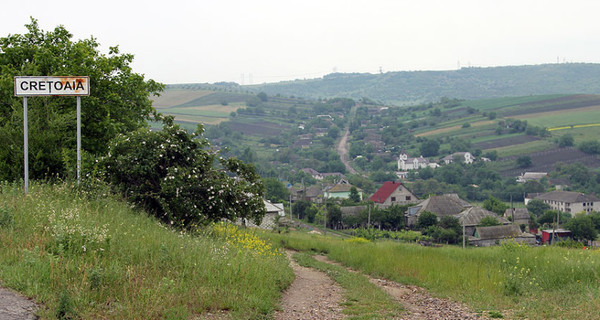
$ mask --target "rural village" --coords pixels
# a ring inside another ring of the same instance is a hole
[[[254,81],[253,73],[241,73],[240,81],[157,81],[140,72],[161,64],[182,74],[192,71],[199,55],[215,69],[229,53],[251,65],[251,48],[260,47],[260,56],[271,57],[291,37],[299,56],[307,57],[304,46],[323,55],[335,48],[311,42],[326,35],[335,41],[337,32],[309,29],[322,21],[311,16],[326,13],[324,21],[336,21],[352,4],[334,10],[320,3],[302,17],[302,29],[288,34],[285,18],[305,5],[270,16],[240,3],[215,12],[189,4],[182,11],[207,13],[204,17],[167,19],[182,30],[169,30],[162,16],[151,23],[169,32],[143,30],[166,44],[182,33],[203,31],[185,39],[185,46],[226,29],[214,46],[179,53],[181,44],[171,46],[169,56],[185,57],[188,65],[140,59],[115,45],[105,48],[95,36],[81,39],[62,24],[44,31],[45,23],[31,16],[19,33],[0,34],[0,319],[205,319],[210,320],[375,319],[600,319],[600,298],[600,63],[563,61],[478,67],[458,61],[456,69],[389,71],[380,66],[368,72],[330,71],[267,81]],[[354,32],[344,55],[358,51],[357,43],[383,55],[386,46],[367,45],[362,33],[373,37],[401,21],[395,17],[379,32]],[[386,10],[370,11],[366,5],[339,26],[378,26],[366,15],[358,22],[357,13],[387,14]],[[281,16],[280,34],[253,33],[255,24]],[[439,37],[388,52],[397,60],[427,43],[440,41]],[[222,17],[240,17],[235,10],[258,17],[242,26]],[[216,17],[223,21],[209,25],[180,27],[180,19],[201,24]],[[234,34],[244,52],[225,45]],[[451,20],[423,20],[416,24],[421,29],[428,25]],[[116,14],[111,21],[116,27],[121,21]],[[150,52],[165,50],[155,43]]]

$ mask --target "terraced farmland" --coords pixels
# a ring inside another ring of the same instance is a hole
[[[596,155],[591,155],[584,153],[573,147],[564,147],[526,154],[532,159],[532,166],[528,168],[508,169],[503,170],[499,173],[504,177],[511,176],[519,176],[523,171],[538,172],[550,172],[556,163],[560,162],[568,164],[575,163],[581,163],[590,168],[600,168],[600,158]],[[507,162],[514,163],[518,157],[518,156],[513,156],[501,158],[497,162]]]

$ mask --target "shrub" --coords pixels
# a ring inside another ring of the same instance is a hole
[[[431,226],[435,226],[437,223],[437,217],[435,213],[424,211],[418,216],[416,227],[421,230],[427,229],[427,228]]]
[[[99,167],[105,179],[119,192],[130,201],[141,206],[162,220],[181,227],[223,219],[234,221],[239,218],[252,219],[259,223],[265,213],[263,201],[264,188],[253,166],[233,158],[226,159],[218,156],[218,152],[212,150],[208,141],[202,135],[203,129],[200,124],[194,136],[173,123],[173,118],[165,117],[162,131],[141,130],[125,135],[120,135],[110,143],[108,156],[101,159]]]

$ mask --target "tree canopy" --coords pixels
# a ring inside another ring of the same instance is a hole
[[[61,25],[50,31],[42,31],[34,18],[26,26],[28,32],[24,34],[14,34],[0,38],[0,145],[0,180],[15,180],[23,175],[23,122],[22,99],[13,95],[14,76],[90,76],[90,96],[82,98],[82,148],[85,154],[101,155],[107,152],[107,142],[116,136],[146,126],[148,121],[155,113],[150,96],[163,90],[163,85],[151,80],[145,80],[143,75],[134,73],[130,66],[134,55],[120,53],[118,47],[110,47],[108,55],[100,53],[99,44],[95,38],[74,41],[71,34]],[[76,143],[76,102],[74,97],[33,97],[28,99],[30,175],[33,179],[66,174],[68,169],[74,166]]]

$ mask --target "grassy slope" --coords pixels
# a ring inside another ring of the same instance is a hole
[[[75,192],[66,184],[50,186],[34,184],[28,197],[23,195],[20,187],[2,183],[0,191],[0,278],[4,286],[13,288],[36,300],[43,307],[39,313],[42,319],[69,316],[82,318],[139,319],[187,319],[206,312],[223,310],[234,319],[261,319],[275,308],[282,290],[291,283],[293,275],[285,257],[273,250],[263,251],[264,244],[251,235],[243,237],[247,243],[237,243],[218,238],[181,234],[162,225],[142,212],[135,212],[126,204],[107,197],[95,196],[89,201],[86,194]],[[241,245],[249,245],[250,249],[244,249]]]
[[[521,247],[514,245],[499,247],[463,249],[455,246],[445,246],[441,248],[423,247],[413,244],[404,244],[387,241],[371,243],[359,243],[313,235],[291,233],[279,235],[269,234],[273,241],[282,241],[288,247],[304,251],[324,252],[331,258],[353,268],[377,277],[381,277],[404,283],[424,286],[437,295],[464,302],[477,311],[501,311],[504,315],[513,318],[544,319],[600,319],[597,307],[600,302],[599,276],[597,269],[600,262],[600,251],[565,249],[557,247]]]

